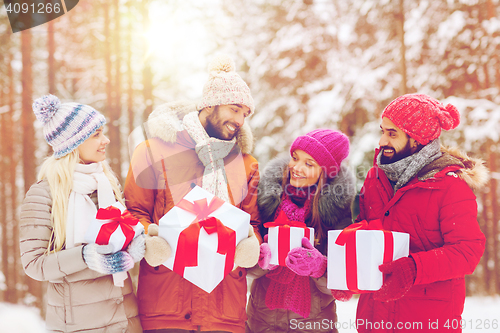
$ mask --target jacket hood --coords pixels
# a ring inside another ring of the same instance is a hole
[[[319,211],[322,221],[330,227],[341,229],[346,226],[341,220],[345,215],[346,210],[350,211],[351,206],[356,192],[354,175],[345,164],[342,164],[339,172],[335,178],[329,180],[320,193],[319,206]],[[285,157],[278,157],[269,162],[262,173],[259,185],[258,197],[257,201],[262,223],[273,221],[275,212],[281,201],[281,197],[283,190],[281,185],[282,181],[283,173],[289,163],[289,158]],[[347,221],[347,225],[353,222]]]
[[[180,101],[176,102],[166,103],[157,107],[150,115],[145,125],[145,129],[149,139],[154,138],[158,138],[168,143],[174,143],[177,139],[177,133],[183,130],[182,125],[182,120],[184,116],[191,112],[197,111],[196,107],[196,103],[188,101]],[[253,135],[247,122],[245,122],[237,134],[236,141],[243,154],[250,154],[253,148]]]
[[[472,190],[476,190],[485,185],[489,178],[488,171],[481,159],[469,157],[469,156],[455,147],[447,147],[441,146],[442,156],[424,167],[418,174],[418,180],[425,180],[430,178],[445,168],[451,166],[459,166],[460,170],[454,171],[460,179],[464,180]]]

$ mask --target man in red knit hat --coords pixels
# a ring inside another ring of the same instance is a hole
[[[360,212],[356,221],[381,219],[385,230],[410,233],[410,255],[382,265],[378,268],[384,273],[384,283],[379,291],[360,295],[357,312],[357,327],[359,332],[391,332],[403,330],[425,332],[434,331],[461,332],[460,324],[465,298],[465,285],[464,276],[473,272],[484,252],[485,238],[478,225],[476,197],[472,191],[486,183],[487,172],[481,161],[473,159],[453,148],[449,149],[441,146],[439,139],[442,129],[449,130],[458,126],[461,118],[457,109],[451,103],[445,106],[435,99],[423,94],[409,94],[398,97],[387,106],[382,114],[380,146],[375,153],[374,165],[369,171],[360,194]]]

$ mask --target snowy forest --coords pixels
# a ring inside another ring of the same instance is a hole
[[[455,105],[462,115],[459,128],[442,134],[442,145],[456,146],[471,156],[483,159],[490,172],[489,184],[476,193],[480,226],[487,238],[486,250],[474,274],[466,277],[468,295],[500,295],[499,192],[500,162],[500,0],[134,0],[80,0],[72,10],[50,22],[13,34],[4,5],[0,10],[0,302],[21,304],[42,308],[45,286],[27,277],[21,268],[18,239],[19,210],[25,193],[36,180],[37,168],[52,151],[43,138],[41,124],[35,121],[32,105],[34,99],[49,93],[56,95],[64,102],[74,101],[93,106],[107,117],[107,134],[111,141],[107,155],[111,166],[123,182],[128,169],[132,146],[130,133],[144,122],[155,107],[169,101],[199,99],[208,76],[207,65],[216,53],[228,53],[235,59],[237,71],[249,85],[256,104],[256,113],[248,120],[255,137],[254,155],[263,169],[271,158],[287,151],[292,139],[317,127],[337,129],[348,135],[351,143],[349,163],[356,176],[358,191],[372,163],[380,132],[380,116],[385,106],[399,95],[416,92],[427,94],[443,102]]]

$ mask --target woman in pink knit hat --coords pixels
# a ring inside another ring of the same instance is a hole
[[[349,140],[342,132],[325,129],[317,129],[295,139],[290,148],[290,158],[278,158],[271,161],[264,170],[259,185],[258,203],[262,224],[273,221],[283,212],[289,220],[303,222],[309,227],[314,227],[314,245],[306,238],[301,239],[303,247],[292,249],[286,259],[286,266],[277,266],[270,264],[270,247],[265,241],[261,246],[259,265],[249,275],[255,278],[251,287],[251,293],[247,308],[247,332],[305,332],[326,331],[335,332],[336,312],[335,300],[326,286],[326,269],[327,231],[333,229],[342,229],[352,223],[351,208],[355,193],[354,176],[342,162],[349,154]],[[261,225],[262,235],[266,234],[268,230]]]

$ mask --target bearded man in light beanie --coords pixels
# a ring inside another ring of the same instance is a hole
[[[253,143],[252,132],[244,120],[254,112],[254,102],[248,86],[236,72],[233,60],[229,56],[222,55],[215,58],[209,66],[209,78],[204,87],[201,103],[179,102],[164,104],[153,111],[144,125],[144,131],[148,139],[135,148],[124,189],[128,210],[139,219],[147,228],[145,260],[141,261],[137,293],[141,323],[145,332],[244,332],[246,316],[245,310],[247,289],[246,268],[254,266],[259,258],[259,235],[256,228],[260,221],[256,203],[259,174],[257,161],[250,154]],[[248,237],[236,246],[235,267],[211,293],[207,293],[162,264],[171,256],[171,244],[158,235],[158,221],[196,185],[250,214],[251,224]]]
[[[487,171],[480,160],[471,158],[455,148],[443,148],[439,139],[442,129],[451,130],[459,125],[460,114],[452,104],[444,105],[435,99],[423,94],[407,94],[397,98],[388,105],[382,113],[380,147],[375,153],[374,166],[369,170],[360,195],[360,213],[355,222],[381,219],[385,230],[408,233],[410,237],[410,255],[382,265],[378,268],[384,273],[384,283],[379,291],[360,295],[357,311],[357,327],[359,332],[393,332],[403,330],[425,332],[434,331],[461,332],[460,322],[465,300],[465,274],[472,274],[482,255],[485,247],[485,238],[478,225],[476,197],[472,191],[479,188],[487,181]]]

